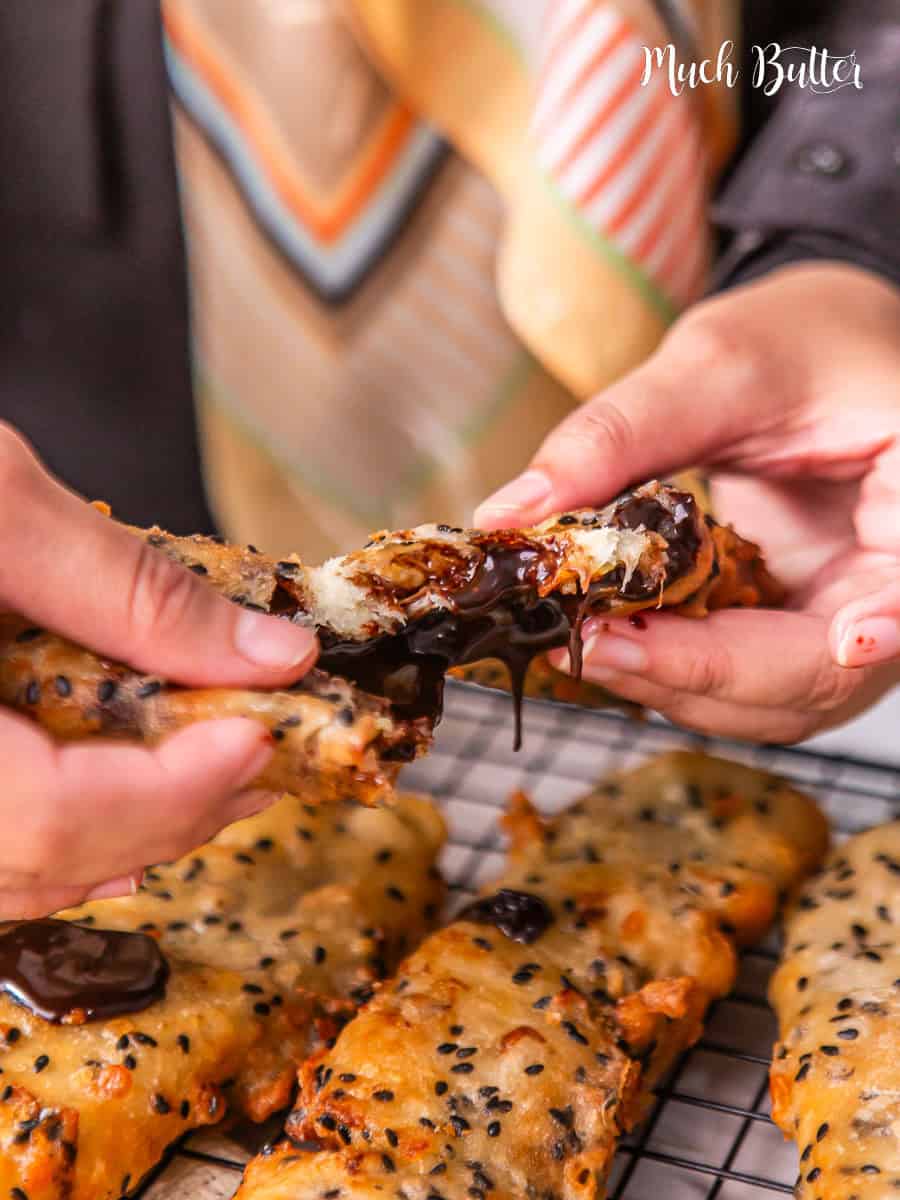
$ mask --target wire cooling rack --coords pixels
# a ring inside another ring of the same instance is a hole
[[[448,819],[452,836],[442,859],[453,908],[500,871],[504,859],[496,822],[511,791],[524,788],[544,811],[556,813],[608,769],[634,766],[652,754],[678,747],[703,748],[781,774],[818,797],[839,837],[900,816],[900,770],[852,758],[824,756],[800,749],[760,748],[688,734],[656,722],[637,723],[612,712],[594,712],[535,700],[526,704],[524,750],[512,750],[512,719],[509,698],[468,685],[452,684],[447,711],[432,754],[405,770],[403,786],[433,793]],[[785,1143],[769,1119],[767,1076],[776,1023],[764,996],[776,956],[775,939],[745,954],[736,991],[712,1010],[702,1039],[673,1070],[646,1122],[620,1149],[610,1188],[611,1200],[651,1200],[662,1193],[670,1200],[761,1200],[791,1193],[796,1173],[796,1149]],[[276,1131],[271,1125],[226,1136],[213,1130],[196,1135],[179,1148],[144,1194],[143,1200],[225,1200],[236,1191],[244,1162]]]

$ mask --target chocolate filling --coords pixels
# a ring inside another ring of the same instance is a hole
[[[543,899],[530,893],[505,888],[499,890],[493,895],[474,902],[463,909],[457,916],[457,920],[493,925],[509,938],[524,944],[530,944],[536,941],[554,921],[553,913]]]
[[[623,564],[593,583],[587,596],[563,595],[538,596],[538,585],[550,552],[525,539],[499,535],[495,542],[488,538],[479,542],[483,558],[472,580],[446,592],[451,606],[410,622],[403,630],[364,641],[343,640],[325,629],[319,629],[321,652],[318,664],[324,671],[350,679],[365,691],[387,697],[400,717],[438,720],[442,709],[444,681],[448,669],[492,658],[502,661],[509,671],[515,707],[515,747],[521,746],[521,709],[525,675],[534,656],[568,645],[574,674],[581,677],[581,627],[586,615],[608,609],[615,598],[625,603],[650,599],[659,593],[659,582],[637,569],[627,582]],[[693,496],[676,492],[671,510],[655,498],[627,495],[618,502],[609,523],[613,528],[657,532],[667,541],[666,588],[693,569],[699,544]]]
[[[143,934],[89,929],[66,921],[45,919],[0,923],[0,988],[19,1004],[49,1022],[96,1020],[142,1010],[164,996],[170,969],[155,940]]]

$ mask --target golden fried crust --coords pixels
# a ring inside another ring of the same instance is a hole
[[[113,1200],[136,1185],[172,1141],[188,1130],[220,1121],[228,1111],[261,1120],[290,1101],[298,1061],[334,1036],[374,984],[435,921],[443,889],[433,863],[444,836],[442,820],[426,800],[400,795],[391,809],[315,805],[287,796],[265,813],[228,828],[211,843],[171,866],[153,868],[136,897],[94,903],[61,915],[108,929],[142,930],[158,938],[172,970],[165,997],[139,1013],[78,1025],[51,1025],[0,995],[0,1196],[14,1195],[17,1187],[31,1200]]]
[[[804,1200],[870,1200],[900,1194],[900,952],[895,931],[900,919],[900,821],[857,836],[836,850],[822,875],[802,892],[787,921],[785,953],[771,985],[771,1000],[779,1015],[781,1041],[775,1048],[771,1079],[774,1120],[800,1150],[800,1181],[796,1194]]]
[[[37,629],[21,616],[0,614],[0,701],[30,715],[57,738],[71,740],[90,736],[137,737],[152,744],[171,732],[201,720],[237,716],[250,717],[269,728],[275,739],[275,754],[254,784],[271,790],[296,792],[314,782],[318,799],[354,798],[367,803],[384,797],[398,766],[388,760],[399,749],[401,758],[415,757],[428,741],[424,723],[396,721],[386,701],[364,694],[345,681],[312,670],[291,692],[259,692],[230,689],[188,689],[166,686],[163,681],[100,658],[53,634]]]
[[[643,1118],[651,1090],[681,1051],[697,1040],[706,1006],[734,984],[735,944],[760,934],[773,916],[779,891],[798,882],[824,848],[824,822],[812,803],[769,776],[698,755],[674,753],[631,773],[613,776],[558,818],[544,823],[521,796],[513,802],[510,868],[490,887],[541,897],[553,918],[527,945],[465,911],[453,925],[427,939],[340,1036],[334,1049],[315,1056],[302,1070],[300,1099],[288,1123],[289,1143],[252,1164],[239,1195],[242,1200],[311,1200],[326,1195],[360,1198],[402,1194],[408,1200],[461,1200],[479,1195],[601,1200],[618,1138]],[[319,1143],[319,1152],[301,1151],[308,1140]]]

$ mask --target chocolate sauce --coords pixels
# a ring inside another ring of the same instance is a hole
[[[505,534],[492,541],[486,536],[479,544],[483,559],[471,579],[446,591],[451,606],[411,621],[403,630],[362,641],[344,641],[325,629],[318,630],[321,648],[318,667],[351,680],[366,691],[389,699],[399,717],[438,720],[442,709],[444,681],[448,669],[488,659],[501,660],[509,670],[515,709],[515,748],[521,746],[521,711],[525,676],[533,658],[549,650],[568,646],[573,675],[581,677],[581,625],[588,614],[608,608],[611,590],[624,600],[647,600],[658,593],[658,582],[636,570],[625,584],[625,567],[620,565],[592,584],[587,596],[565,595],[538,597],[537,592],[549,564],[548,554],[533,542]],[[610,524],[619,529],[644,529],[659,533],[668,540],[667,587],[693,567],[699,540],[695,524],[695,502],[688,493],[677,493],[673,511],[651,496],[626,495],[613,512]]]
[[[554,921],[552,910],[541,898],[532,894],[511,889],[501,889],[493,895],[474,902],[463,909],[456,919],[494,926],[511,939],[524,944],[530,944],[536,941]]]
[[[66,921],[43,919],[0,923],[0,988],[19,1004],[49,1022],[59,1023],[75,1012],[86,1020],[96,1020],[142,1010],[164,996],[170,969],[155,940],[143,934],[90,929]]]

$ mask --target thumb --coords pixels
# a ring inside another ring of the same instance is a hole
[[[610,499],[634,483],[712,461],[767,419],[762,409],[778,412],[781,402],[770,382],[766,389],[760,387],[761,365],[749,339],[739,347],[729,318],[721,314],[689,315],[677,324],[657,352],[645,364],[574,411],[546,438],[526,472],[482,503],[474,517],[479,527],[534,523],[555,512]]]
[[[46,472],[24,441],[9,427],[0,423],[0,604],[97,652],[186,685],[279,686],[295,680],[314,661],[316,646],[312,633],[288,621],[239,607],[214,591],[210,586],[76,497]]]
[[[841,667],[854,668],[874,666],[900,659],[900,582],[895,582],[875,593],[848,604],[835,615],[830,626],[829,642],[833,658]]]

